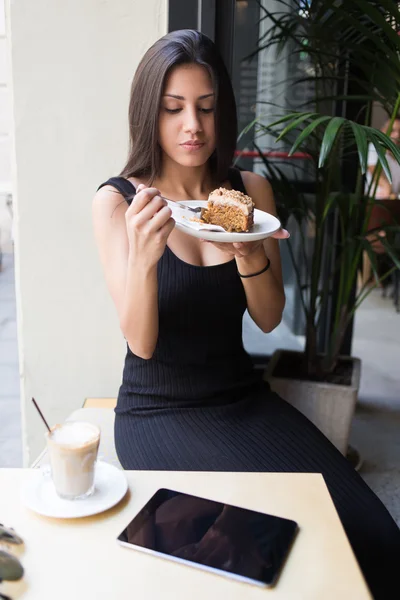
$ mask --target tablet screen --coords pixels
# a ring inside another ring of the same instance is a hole
[[[118,537],[119,543],[153,554],[240,579],[263,585],[274,585],[298,529],[296,522],[286,519],[213,501],[167,489],[160,489],[155,494],[132,520]]]

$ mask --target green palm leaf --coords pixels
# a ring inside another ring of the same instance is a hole
[[[389,182],[392,183],[392,179],[389,165],[379,137],[376,133],[376,131],[371,128],[371,130],[369,133],[369,138],[371,142],[374,146],[378,156],[381,165]]]
[[[276,141],[277,142],[281,140],[284,137],[291,131],[293,130],[299,125],[305,121],[312,117],[318,116],[317,113],[307,112],[308,113],[303,113],[299,115],[299,113],[295,113],[296,116],[289,125],[287,125],[277,138]]]
[[[289,152],[289,155],[292,155],[303,142],[307,138],[308,138],[315,129],[322,123],[332,118],[328,116],[319,116],[303,130],[296,140]]]
[[[368,143],[367,135],[362,126],[350,121],[350,126],[353,132],[357,147],[361,169],[362,174],[365,174],[367,167]]]
[[[324,165],[337,136],[339,131],[345,122],[345,119],[341,117],[333,117],[326,128],[322,142],[321,147],[319,162],[319,169]]]

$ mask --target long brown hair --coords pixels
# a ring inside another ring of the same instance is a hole
[[[160,105],[167,75],[174,66],[185,64],[198,64],[204,66],[211,75],[216,100],[215,111],[216,147],[210,159],[210,168],[216,183],[220,183],[225,180],[233,159],[237,137],[237,124],[236,105],[231,82],[226,68],[214,43],[206,35],[194,30],[180,30],[169,33],[157,41],[144,55],[137,69],[132,84],[129,108],[130,148],[127,162],[121,173],[122,177],[145,177],[150,184],[159,174],[161,167],[161,148],[158,142],[158,125]]]

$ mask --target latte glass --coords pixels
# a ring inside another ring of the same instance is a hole
[[[71,421],[63,424],[54,426],[51,431],[46,433],[46,438],[51,470],[51,476],[57,493],[61,498],[71,500],[85,499],[94,492],[94,483],[95,467],[100,439],[100,428],[90,423],[78,421]]]

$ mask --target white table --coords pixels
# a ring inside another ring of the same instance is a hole
[[[23,581],[0,585],[0,590],[11,595],[14,600],[212,600],[263,600],[267,598],[291,600],[362,600],[371,598],[338,517],[321,474],[263,474],[247,473],[126,471],[130,492],[118,506],[97,516],[67,520],[43,518],[24,507],[20,501],[20,489],[27,477],[35,474],[32,469],[0,469],[0,521],[14,528],[26,542],[19,557],[25,569]],[[297,520],[300,530],[276,587],[270,589],[230,580],[220,576],[122,547],[116,541],[117,537],[138,510],[159,487],[167,487]]]

